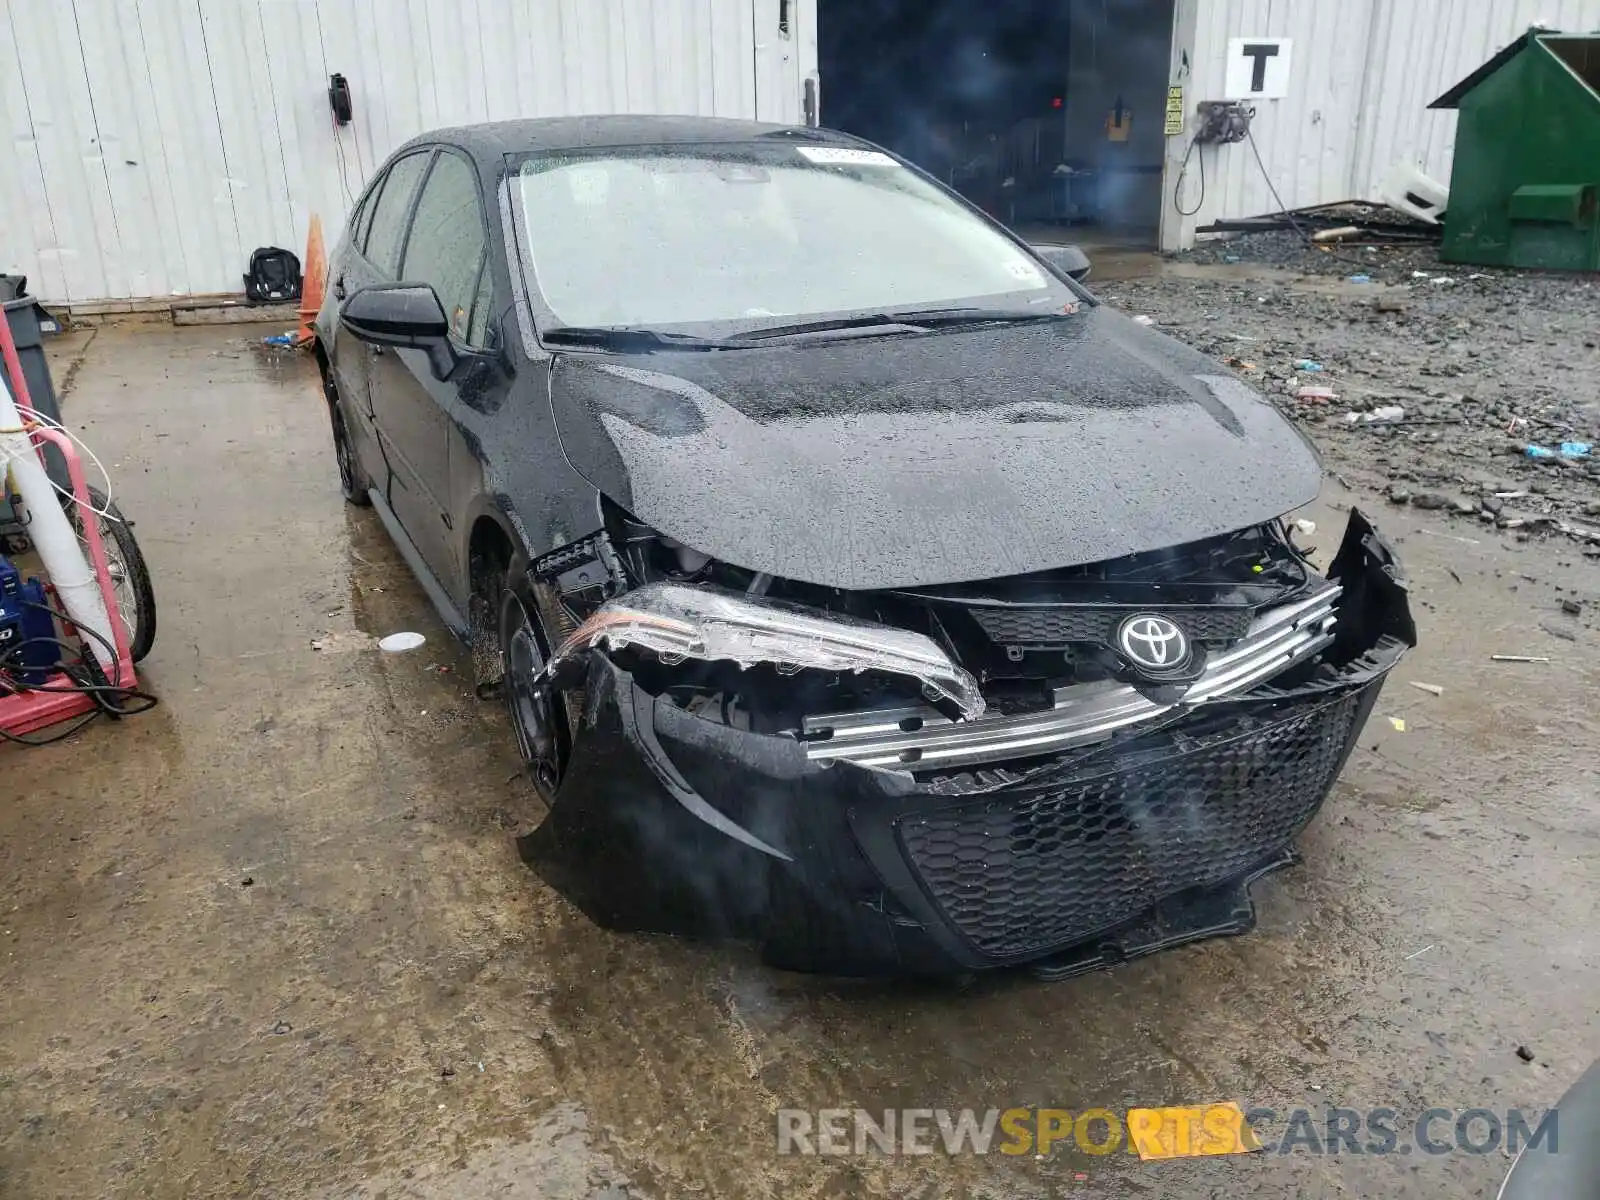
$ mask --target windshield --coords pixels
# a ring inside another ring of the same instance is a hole
[[[1060,312],[1079,297],[1004,236],[933,185],[881,152],[833,147],[737,143],[547,153],[522,163],[512,185],[527,272],[558,322],[575,327],[648,327],[732,322],[751,326],[776,318],[959,305]]]

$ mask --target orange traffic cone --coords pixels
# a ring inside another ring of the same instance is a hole
[[[296,337],[297,344],[308,344],[314,336],[313,325],[323,303],[327,265],[320,218],[313,213],[310,220],[303,273],[302,296],[299,312],[300,324]]]

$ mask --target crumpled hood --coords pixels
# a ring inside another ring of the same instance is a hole
[[[1102,306],[1065,321],[705,353],[671,352],[632,356],[559,354],[551,367],[551,400],[564,451],[575,469],[609,497],[666,535],[718,559],[778,576],[845,589],[912,587],[990,578],[1103,560],[1196,540],[1272,519],[1315,498],[1322,478],[1316,455],[1294,425],[1212,361]]]

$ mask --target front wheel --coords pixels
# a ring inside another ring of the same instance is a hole
[[[540,685],[536,678],[546,662],[547,644],[532,601],[526,600],[517,584],[514,567],[499,589],[499,645],[503,667],[502,691],[521,754],[541,799],[550,806],[564,774],[570,743],[559,695],[548,684]]]

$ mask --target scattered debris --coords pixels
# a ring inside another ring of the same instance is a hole
[[[1350,424],[1391,423],[1401,421],[1405,416],[1405,408],[1397,405],[1381,406],[1365,412],[1354,411],[1346,412],[1345,421]]]
[[[240,886],[246,888],[253,886],[254,880],[252,876],[246,876],[240,881]]]
[[[426,639],[422,633],[411,631],[403,631],[387,635],[378,642],[379,649],[386,652],[395,653],[408,651],[418,648],[424,644]]]
[[[1560,603],[1562,612],[1568,615],[1579,615],[1582,611],[1582,602],[1569,598],[1563,598]]]
[[[1396,716],[1391,716],[1387,719],[1395,731],[1400,732],[1406,732],[1407,727],[1404,719]]]
[[[1531,459],[1581,458],[1588,457],[1593,449],[1589,442],[1563,442],[1554,450],[1538,444],[1529,444],[1524,453]]]
[[[1319,373],[1324,369],[1321,363],[1308,359],[1300,359],[1295,364],[1295,370],[1311,373]]]
[[[1355,274],[1348,277],[1348,281],[1353,284],[1363,285],[1372,283],[1371,278],[1368,274]]]
[[[1153,318],[1147,315],[1140,314],[1132,318],[1135,323],[1144,326],[1152,326],[1156,323]]]
[[[1538,656],[1498,654],[1490,656],[1491,661],[1509,663],[1551,663],[1551,658],[1547,656]]]
[[[1408,681],[1411,686],[1435,696],[1441,696],[1444,690],[1442,686],[1413,680],[1414,681]]]
[[[1569,522],[1557,520],[1553,523],[1559,531],[1572,537],[1589,542],[1600,542],[1600,530],[1573,524]]]
[[[1517,1057],[1526,1063],[1531,1063],[1535,1057],[1534,1053],[1524,1045],[1519,1045],[1516,1050]]]
[[[1437,242],[1443,233],[1438,223],[1419,220],[1407,210],[1380,203],[1351,199],[1250,217],[1218,220],[1197,229],[1200,234],[1230,233],[1259,235],[1292,234],[1295,241],[1308,249],[1307,242],[1337,241],[1370,243],[1369,251],[1377,245],[1412,245]],[[1325,255],[1328,247],[1318,245],[1314,248]],[[1229,245],[1236,253],[1239,243],[1235,240]],[[1306,230],[1313,231],[1308,240]]]
[[[1450,506],[1452,500],[1443,494],[1430,492],[1424,492],[1413,495],[1411,502],[1416,509],[1433,510],[1442,509]]]
[[[1338,399],[1338,394],[1334,389],[1323,386],[1306,386],[1297,390],[1296,396],[1299,400],[1320,403],[1326,403]]]
[[[1540,628],[1552,636],[1565,641],[1576,642],[1577,636],[1574,631],[1550,621],[1540,621]]]
[[[1307,230],[1364,224],[1364,217],[1340,214],[1342,219],[1261,232],[1201,245],[1179,256],[1187,264],[1221,263],[1223,253],[1270,270],[1270,279],[1237,279],[1237,272],[1119,281],[1102,286],[1109,300],[1128,313],[1149,313],[1164,330],[1219,360],[1243,352],[1242,338],[1253,338],[1247,354],[1261,368],[1245,377],[1318,442],[1329,468],[1371,495],[1395,483],[1409,493],[1440,493],[1449,497],[1437,527],[1458,519],[1494,532],[1502,514],[1479,498],[1505,499],[1506,541],[1534,546],[1572,538],[1600,555],[1600,430],[1595,424],[1589,342],[1594,342],[1594,283],[1536,272],[1496,271],[1487,279],[1468,283],[1466,271],[1440,262],[1435,245],[1419,244],[1330,252],[1309,242]],[[1336,384],[1338,400],[1300,391],[1311,384]],[[1367,414],[1395,406],[1405,410],[1402,419],[1366,419]],[[1561,444],[1592,443],[1588,456],[1563,456]],[[1364,292],[1345,283],[1358,272],[1377,287]],[[1553,459],[1528,458],[1529,443],[1551,449]],[[1304,360],[1324,366],[1320,375],[1295,369]],[[1453,288],[1419,281],[1453,276]]]
[[[270,1032],[275,1035],[281,1036],[286,1035],[292,1031],[294,1027],[291,1023],[284,1020],[278,1020],[272,1027]]]
[[[1311,520],[1302,518],[1293,522],[1294,529],[1303,536],[1311,536],[1315,534],[1317,527],[1316,523]]]
[[[1414,959],[1436,948],[1436,944],[1429,944],[1421,949],[1408,955],[1404,956],[1406,961]]]

